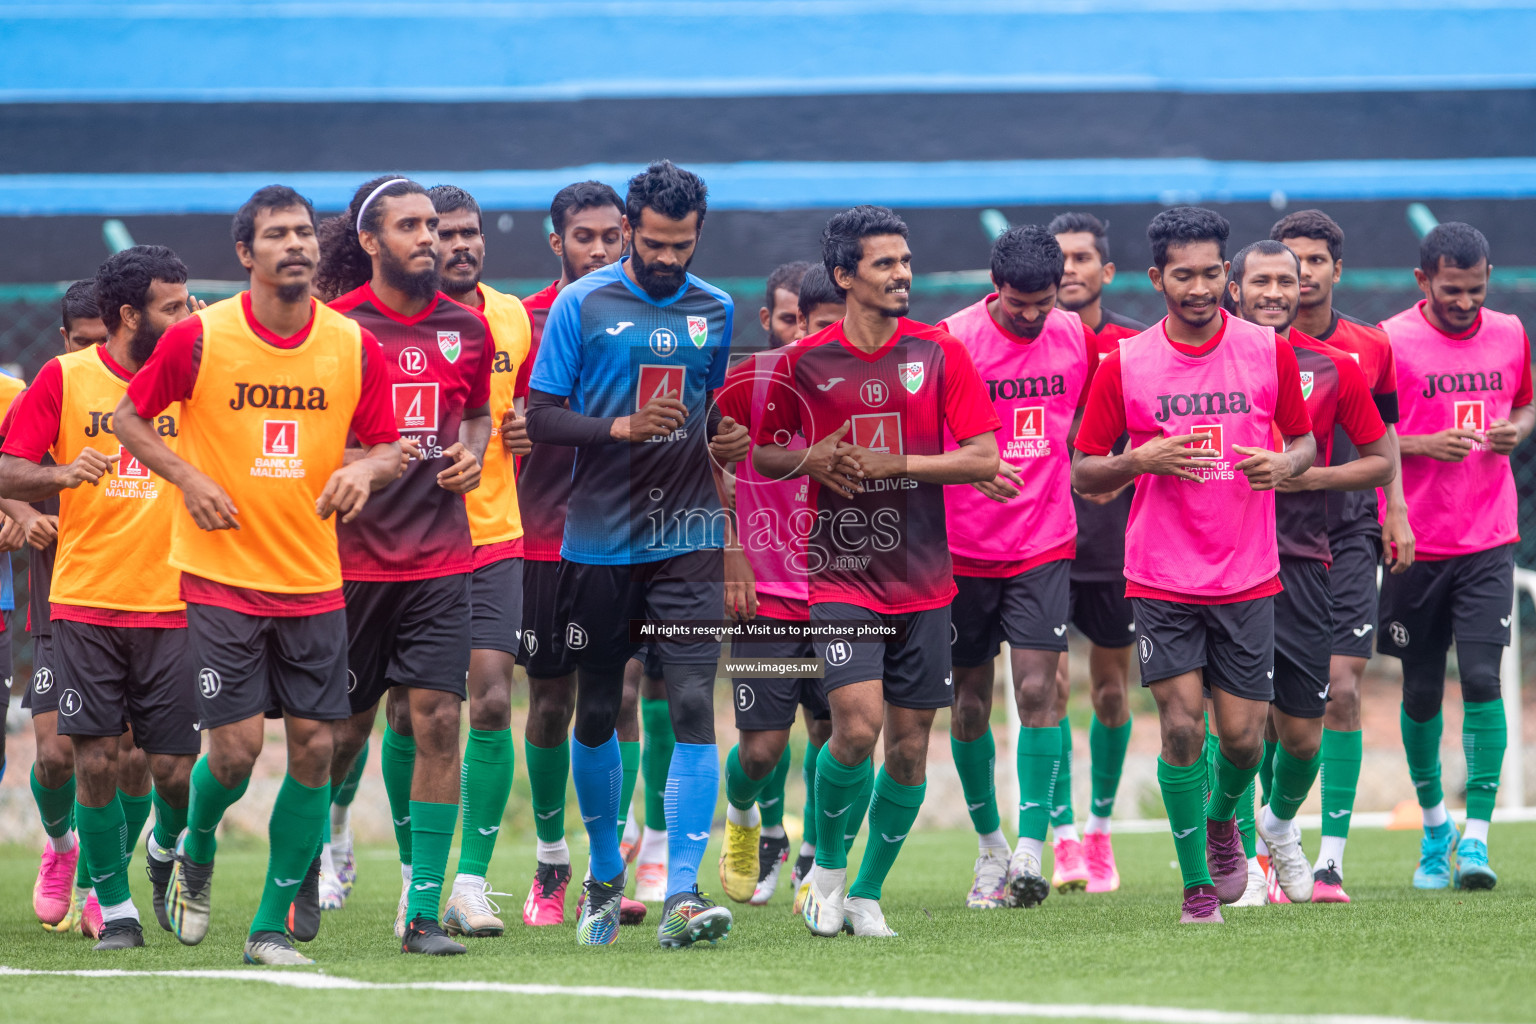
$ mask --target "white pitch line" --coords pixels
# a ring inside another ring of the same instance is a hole
[[[391,991],[411,990],[579,998],[634,999],[744,1006],[779,1006],[971,1016],[995,1016],[1058,1020],[1097,1020],[1159,1024],[1438,1024],[1414,1018],[1336,1014],[1259,1014],[1243,1012],[1111,1004],[1042,1004],[929,997],[807,996],[746,991],[692,990],[529,984],[476,981],[377,983],[319,973],[246,970],[127,971],[121,970],[32,970],[0,966],[0,979],[25,976],[103,978],[117,979],[163,977],[197,980],[251,981],[304,990]]]

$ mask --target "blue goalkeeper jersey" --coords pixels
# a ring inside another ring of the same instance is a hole
[[[679,397],[689,411],[685,424],[671,435],[640,443],[616,442],[581,447],[577,451],[561,552],[562,558],[579,563],[609,565],[653,562],[692,551],[724,546],[724,518],[714,486],[706,436],[710,394],[725,383],[734,308],[730,295],[690,274],[675,295],[653,300],[623,272],[625,260],[596,271],[561,289],[550,311],[530,381],[532,389],[568,398],[572,410],[594,417],[617,417],[634,413],[654,397]]]

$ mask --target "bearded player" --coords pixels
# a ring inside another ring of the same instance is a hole
[[[1069,799],[1058,795],[1064,719],[1058,713],[1057,671],[1067,647],[1070,569],[1077,530],[1070,495],[1070,446],[1097,362],[1077,314],[1057,308],[1065,257],[1053,234],[1031,224],[1009,229],[995,241],[990,260],[995,293],[945,319],[938,326],[962,341],[977,366],[1002,427],[999,473],[990,481],[945,490],[949,541],[957,591],[952,613],[955,705],[951,720],[951,748],[980,846],[967,906],[974,909],[1039,905],[1049,891],[1041,866],[1050,810]],[[1002,640],[1009,644],[1014,695],[1021,723],[1015,746],[1019,784],[1018,843],[1011,855],[1001,829],[993,773],[995,751],[991,728],[994,664]]]
[[[804,885],[803,920],[816,935],[894,936],[879,904],[885,880],[913,824],[925,794],[927,745],[935,710],[953,703],[947,644],[955,588],[947,539],[942,485],[990,482],[998,474],[994,413],[966,348],[942,330],[907,319],[912,273],[906,223],[885,207],[859,206],[833,216],[823,234],[823,264],[848,305],[845,319],[789,348],[756,431],[755,466],[769,480],[811,479],[806,503],[818,513],[806,540],[810,624],[857,623],[891,633],[888,638],[815,640],[827,667],[823,685],[831,711],[832,735],[816,760],[817,841],[815,866]],[[870,837],[858,875],[848,886],[846,834],[856,834],[867,805]],[[870,756],[884,731],[884,767],[876,774]],[[791,449],[797,435],[805,440],[805,450]],[[945,451],[947,434],[959,447]]]
[[[1401,575],[1413,563],[1415,546],[1404,499],[1396,425],[1399,409],[1395,361],[1387,333],[1337,311],[1332,298],[1343,271],[1344,231],[1331,217],[1319,210],[1301,210],[1287,215],[1272,226],[1270,237],[1285,244],[1300,260],[1300,304],[1293,328],[1350,354],[1366,376],[1393,448],[1394,477],[1385,488],[1386,503],[1379,511],[1375,490],[1329,493],[1327,503],[1334,638],[1321,746],[1321,839],[1314,872],[1313,902],[1350,902],[1343,888],[1344,847],[1349,831],[1363,751],[1359,688],[1373,648],[1378,614],[1378,568],[1385,557],[1390,573]],[[1340,465],[1355,457],[1354,447],[1338,438],[1332,456]]]
[[[566,446],[535,443],[519,465],[517,483],[524,530],[523,631],[518,660],[528,674],[530,696],[524,748],[536,836],[535,877],[523,907],[523,922],[529,926],[559,925],[565,921],[565,896],[571,880],[570,853],[563,830],[571,762],[569,734],[575,698],[575,674],[562,645],[565,624],[556,617],[556,584],[575,450]],[[561,277],[522,301],[532,321],[532,346],[519,374],[518,392],[525,394],[549,310],[560,290],[590,273],[616,262],[628,247],[629,229],[622,199],[608,184],[585,180],[562,188],[551,202],[549,245],[561,264]],[[671,737],[663,684],[660,699],[649,703],[643,694],[626,692],[624,705],[641,704],[649,754],[654,750],[655,722],[650,703],[659,705],[666,736]],[[632,795],[639,753],[633,736],[621,737],[621,811]],[[659,770],[660,784],[647,787],[647,841],[651,838],[650,825],[663,821],[659,794],[664,792],[670,744]],[[647,913],[644,903],[621,896],[620,924],[639,924]],[[665,829],[651,845],[665,895]],[[658,774],[647,757],[647,775]],[[621,712],[620,730],[627,728]]]
[[[332,781],[342,783],[372,729],[379,700],[389,693],[381,761],[401,861],[402,891],[394,928],[404,951],[437,955],[461,955],[466,949],[446,936],[438,921],[447,859],[458,817],[460,794],[460,705],[466,696],[472,634],[471,578],[475,553],[464,495],[477,488],[492,424],[488,405],[495,344],[486,317],[442,295],[436,212],[425,188],[408,179],[385,175],[359,186],[345,214],[327,221],[322,234],[321,290],[343,289],[330,305],[373,332],[384,350],[396,421],[409,462],[399,482],[338,531],[347,607],[351,717],[338,731]]]
[[[635,238],[631,257],[564,289],[551,309],[530,383],[529,432],[533,440],[577,447],[557,591],[558,615],[567,622],[562,643],[579,672],[572,772],[591,846],[591,873],[577,935],[582,945],[614,942],[626,875],[617,833],[623,768],[615,730],[622,699],[624,666],[640,645],[630,636],[630,619],[717,621],[724,603],[723,519],[711,464],[738,461],[749,447],[745,429],[717,413],[707,397],[724,383],[733,308],[728,295],[687,274],[708,206],[703,180],[662,160],[631,179],[625,210]],[[713,718],[713,682],[720,647],[712,637],[658,642],[676,738],[668,779],[669,881],[658,937],[664,948],[716,940],[728,933],[732,915],[697,892],[697,870],[707,842],[720,773]]]
[[[1354,492],[1388,485],[1394,472],[1393,446],[1359,365],[1346,353],[1313,339],[1292,325],[1300,302],[1301,264],[1295,253],[1278,241],[1266,240],[1248,246],[1233,258],[1228,293],[1233,307],[1244,320],[1272,328],[1293,346],[1319,456],[1314,467],[1281,483],[1276,499],[1277,534],[1282,592],[1275,597],[1275,693],[1268,724],[1278,742],[1273,757],[1273,781],[1255,824],[1269,851],[1269,890],[1283,892],[1290,902],[1312,902],[1317,883],[1302,849],[1295,816],[1317,776],[1322,760],[1324,717],[1329,700],[1330,652],[1335,633],[1329,576],[1332,557],[1327,526],[1327,492]],[[1335,427],[1359,455],[1339,465],[1334,460]]]
[[[1090,696],[1094,712],[1089,728],[1091,803],[1079,850],[1073,823],[1071,771],[1073,766],[1072,731],[1064,713],[1069,686],[1066,657],[1061,660],[1058,679],[1063,714],[1061,770],[1050,816],[1056,839],[1053,845],[1053,884],[1069,888],[1086,882],[1087,893],[1115,892],[1120,882],[1110,837],[1110,821],[1132,731],[1128,691],[1131,647],[1134,639],[1134,615],[1124,591],[1124,540],[1132,493],[1129,487],[1103,495],[1072,494],[1078,530],[1071,570],[1070,622],[1089,639]],[[1068,212],[1054,218],[1048,228],[1063,249],[1065,264],[1057,305],[1080,316],[1098,362],[1117,349],[1120,341],[1146,330],[1146,325],[1104,307],[1101,293],[1114,279],[1116,268],[1110,257],[1106,224],[1091,214]]]
[[[188,777],[199,747],[184,605],[178,594],[179,573],[167,562],[176,496],[130,456],[124,461],[113,440],[111,414],[166,329],[189,315],[185,266],[164,246],[137,246],[112,255],[97,273],[96,294],[110,332],[107,343],[47,362],[28,391],[0,455],[0,493],[13,500],[38,501],[59,496],[58,552],[50,594],[58,667],[60,734],[70,736],[76,757],[76,824],[104,921],[99,950],[143,946],[142,930],[125,871],[143,819],[128,827],[119,795],[119,737],[130,722],[135,743],[146,752],[155,784],[157,818],[148,858],[156,916],[167,931],[165,896],[175,842],[185,825]],[[129,546],[143,555],[145,563],[126,578],[111,572]],[[161,416],[156,425],[163,437],[176,437],[175,417]]]
[[[1416,279],[1425,299],[1381,324],[1391,340],[1400,384],[1403,487],[1417,549],[1416,561],[1405,573],[1383,577],[1377,652],[1401,658],[1404,682],[1400,721],[1409,770],[1423,814],[1424,834],[1413,886],[1425,889],[1493,889],[1498,879],[1488,860],[1488,834],[1508,738],[1499,670],[1504,646],[1510,642],[1513,542],[1518,539],[1518,496],[1508,456],[1535,427],[1528,338],[1520,319],[1484,307],[1492,267],[1487,239],[1471,225],[1449,221],[1431,230],[1422,241]],[[1462,743],[1467,762],[1465,833],[1459,835],[1444,806],[1439,758],[1447,649],[1455,640],[1463,706]]]
[[[1073,485],[1084,493],[1107,493],[1137,482],[1126,541],[1127,595],[1133,597],[1143,680],[1158,704],[1163,744],[1157,773],[1184,882],[1182,923],[1221,923],[1220,904],[1235,902],[1246,889],[1247,865],[1235,820],[1237,804],[1258,771],[1269,702],[1274,698],[1274,595],[1280,591],[1273,490],[1311,465],[1316,453],[1294,353],[1274,332],[1227,315],[1218,305],[1229,268],[1223,254],[1230,227],[1219,214],[1191,206],[1162,211],[1147,228],[1154,261],[1148,275],[1169,307],[1165,320],[1122,344],[1098,367],[1076,443]],[[1210,688],[1219,743],[1215,788],[1206,804],[1204,688]],[[1121,435],[1129,431],[1132,446],[1122,455],[1111,454]]]
[[[167,331],[114,412],[114,427],[128,453],[179,489],[186,510],[173,521],[169,563],[179,570],[196,675],[198,723],[209,732],[209,751],[193,767],[188,816],[167,891],[167,915],[180,942],[195,946],[209,931],[217,827],[227,808],[243,796],[263,744],[264,717],[276,713],[284,717],[288,768],[269,818],[269,861],[260,901],[245,944],[246,962],[276,965],[312,963],[292,945],[319,933],[318,863],[329,802],[333,724],[348,717],[345,610],[333,515],[354,518],[375,491],[400,475],[401,455],[389,407],[381,349],[365,330],[309,297],[319,252],[312,206],[291,188],[274,184],[256,192],[233,218],[235,253],[250,275],[251,289],[200,311]],[[159,436],[155,417],[178,405],[176,451]],[[369,448],[362,458],[346,461],[348,435]]]

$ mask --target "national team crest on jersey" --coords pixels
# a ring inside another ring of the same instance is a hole
[[[687,319],[687,328],[690,339],[696,348],[703,348],[707,342],[709,333],[707,317],[689,315]]]
[[[851,417],[853,443],[874,453],[904,455],[901,416],[899,412],[855,415]]]
[[[923,361],[898,364],[898,376],[901,383],[909,393],[916,394],[923,385],[925,378],[925,369]]]
[[[438,346],[444,357],[451,363],[456,363],[462,351],[460,333],[456,331],[440,331],[437,332]]]
[[[1315,381],[1315,374],[1311,371],[1300,371],[1300,383],[1303,396],[1304,399],[1310,399],[1313,393]]]

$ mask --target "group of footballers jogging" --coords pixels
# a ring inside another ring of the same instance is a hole
[[[380,761],[403,874],[395,932],[404,953],[462,954],[461,937],[502,935],[487,874],[511,788],[514,665],[530,685],[524,752],[538,841],[525,925],[562,924],[573,867],[563,828],[572,783],[591,848],[578,902],[577,942],[608,945],[659,901],[664,948],[724,938],[733,916],[698,891],[722,776],[713,697],[724,632],[734,661],[763,667],[730,680],[739,742],[723,757],[727,816],[718,876],[731,901],[766,904],[791,858],[795,908],[815,935],[893,936],[880,907],[883,884],[922,806],[934,712],[950,707],[951,751],[979,842],[968,908],[1033,907],[1057,891],[1118,889],[1109,825],[1131,729],[1127,689],[1133,652],[1159,711],[1158,778],[1183,878],[1182,921],[1221,922],[1221,905],[1344,901],[1344,850],[1362,755],[1359,683],[1373,646],[1403,661],[1402,738],[1425,823],[1416,887],[1492,888],[1487,835],[1506,741],[1498,664],[1509,635],[1517,498],[1508,456],[1535,426],[1527,339],[1518,319],[1484,308],[1491,254],[1474,227],[1443,223],[1422,240],[1417,305],[1373,328],[1334,309],[1345,235],[1322,211],[1298,211],[1228,260],[1228,222],[1200,207],[1165,209],[1146,230],[1167,316],[1150,328],[1106,310],[1101,294],[1114,275],[1104,223],[1085,213],[1006,230],[991,250],[992,294],[931,327],[907,318],[913,277],[907,225],[887,208],[859,205],[828,220],[819,263],[779,267],[760,315],[769,343],[731,362],[732,298],[689,272],[708,208],[704,181],[664,160],[631,179],[626,198],[597,181],[562,188],[549,211],[560,278],[522,302],[480,282],[486,247],[479,204],[464,190],[386,175],[360,185],[344,213],[319,223],[308,200],[281,184],[259,189],[235,216],[231,234],[250,289],[208,306],[187,295],[187,269],[169,248],[142,245],[115,254],[63,297],[63,348],[8,405],[0,432],[0,546],[29,546],[35,671],[26,695],[38,743],[31,785],[47,837],[33,902],[45,927],[86,931],[102,950],[144,945],[126,871],[152,809],[144,853],[158,925],[192,945],[209,933],[219,820],[246,792],[269,718],[283,719],[287,765],[270,818],[268,871],[243,952],[248,963],[295,965],[356,878],[348,813],[383,703]],[[1091,811],[1080,835],[1072,812],[1065,662],[1069,623],[1091,640]],[[991,720],[995,660],[1004,641],[1017,710],[1018,841],[1011,851],[1000,824]],[[1465,832],[1446,813],[1439,756],[1447,650],[1457,642],[1468,778]],[[783,825],[790,728],[804,709],[805,834],[795,851]],[[1320,775],[1324,825],[1315,862],[1304,853],[1295,815]],[[867,821],[864,858],[850,881],[848,852]],[[644,766],[645,830],[630,808]],[[444,903],[455,832],[460,856]]]

